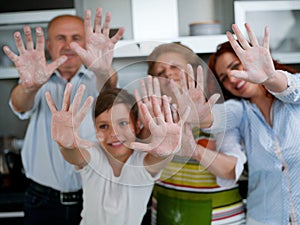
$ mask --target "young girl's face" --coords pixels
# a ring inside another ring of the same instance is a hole
[[[98,139],[101,146],[112,156],[116,159],[124,163],[132,153],[133,150],[129,148],[129,144],[135,140],[136,136],[135,130],[136,126],[130,115],[129,107],[124,104],[120,103],[115,105],[110,109],[105,111],[98,116],[95,121],[96,130]]]

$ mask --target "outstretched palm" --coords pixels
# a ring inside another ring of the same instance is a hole
[[[198,65],[197,72],[197,82],[195,82],[192,66],[189,64],[187,65],[188,79],[187,77],[188,82],[186,82],[186,78],[184,73],[181,74],[181,91],[175,83],[175,82],[171,81],[171,87],[174,94],[176,98],[178,105],[179,114],[182,115],[185,110],[187,105],[191,107],[191,112],[187,122],[197,125],[202,126],[202,124],[209,124],[212,122],[208,121],[212,118],[208,115],[211,115],[211,108],[219,98],[219,94],[215,94],[209,98],[208,102],[204,93],[203,74],[202,67]]]
[[[37,41],[36,45],[36,49],[34,49],[34,45],[30,27],[25,25],[24,30],[26,45],[26,50],[25,48],[20,33],[16,32],[14,35],[16,44],[19,54],[19,56],[14,53],[5,45],[3,49],[6,54],[14,63],[19,73],[24,88],[29,91],[32,90],[36,90],[46,83],[55,69],[56,69],[68,59],[65,55],[61,57],[49,64],[46,63],[45,55],[44,50],[44,36],[42,28],[38,27],[36,29],[36,37]]]
[[[143,110],[141,108],[142,104],[145,104],[150,114],[153,115],[153,105],[151,102],[151,96],[155,96],[158,103],[161,107],[162,102],[160,86],[159,82],[157,78],[153,78],[152,76],[148,75],[146,79],[146,83],[143,78],[140,81],[140,85],[142,93],[142,98],[140,95],[137,89],[135,89],[134,93],[137,104],[139,108],[139,110]],[[140,119],[143,125],[143,128],[149,130],[148,124],[147,122],[144,114],[140,114]]]
[[[61,146],[68,149],[75,149],[80,148],[84,146],[89,146],[91,145],[88,141],[80,139],[79,134],[79,128],[91,105],[94,98],[89,97],[85,102],[80,111],[79,108],[85,88],[84,85],[81,85],[78,90],[74,99],[72,106],[70,106],[70,96],[72,87],[69,82],[65,90],[63,103],[61,111],[58,111],[52,98],[49,92],[46,93],[46,99],[49,107],[52,113],[52,125],[51,130],[52,138]]]
[[[167,96],[162,97],[163,107],[163,111],[156,97],[152,96],[151,100],[153,111],[153,116],[149,111],[146,105],[142,103],[141,110],[145,117],[145,121],[148,125],[149,129],[151,133],[151,139],[150,143],[140,143],[136,142],[132,143],[132,147],[139,150],[148,152],[152,155],[159,158],[164,158],[174,154],[180,149],[182,134],[182,128],[185,121],[190,111],[189,106],[180,121],[176,122],[173,122],[172,114],[170,108],[169,102]]]
[[[269,46],[269,31],[268,27],[266,27],[263,41],[262,45],[259,44],[255,35],[250,26],[246,22],[245,27],[249,36],[251,45],[247,41],[235,23],[232,28],[236,35],[238,39],[239,43],[234,38],[231,33],[227,32],[227,36],[235,52],[241,61],[243,66],[243,70],[234,70],[230,72],[236,77],[255,83],[262,83],[273,76],[275,72],[274,64],[270,53]]]
[[[84,49],[75,42],[71,44],[71,48],[80,56],[84,64],[96,74],[106,74],[110,71],[113,57],[113,50],[115,45],[121,38],[124,32],[124,28],[120,28],[116,34],[111,38],[109,38],[109,33],[110,29],[109,26],[111,19],[111,14],[108,12],[106,15],[105,21],[102,30],[101,26],[102,14],[102,9],[97,7],[96,14],[94,24],[94,28],[92,27],[91,16],[91,11],[86,9],[85,13],[84,22],[86,38],[86,49]]]

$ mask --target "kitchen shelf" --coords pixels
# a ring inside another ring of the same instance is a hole
[[[70,14],[75,15],[77,10],[73,9],[56,9],[54,10],[40,10],[32,11],[16,12],[0,13],[0,25],[4,25],[3,26],[7,25],[24,24],[33,23],[33,24],[38,22],[41,23],[46,23],[50,21],[53,17],[63,14]]]
[[[187,46],[192,49],[195,53],[200,54],[211,53],[215,51],[217,45],[228,40],[225,34],[220,35],[214,35],[192,36],[188,36],[180,37],[172,39],[160,40],[145,41],[131,40],[122,40],[117,43],[115,47],[114,58],[135,57],[147,57],[152,51],[155,47],[163,43],[167,43],[178,42]]]
[[[18,72],[16,68],[14,67],[0,67],[0,79],[8,79],[19,78]]]
[[[280,63],[287,64],[299,64],[300,62],[300,52],[274,52],[273,51],[272,56],[276,61],[277,59]]]
[[[114,52],[114,57],[116,60],[120,58],[145,57],[149,55],[155,47],[163,43],[179,42],[191,48],[195,53],[200,54],[211,53],[215,51],[218,44],[227,41],[227,38],[225,34],[221,35],[214,35],[192,36],[188,36],[165,40],[142,41],[132,40],[121,40],[116,44]],[[13,67],[0,67],[0,79],[18,78],[17,70]]]
[[[228,41],[226,35],[205,35],[203,36],[189,36],[176,38],[167,40],[145,41],[126,40],[122,40],[117,43],[115,47],[114,53],[114,57],[116,60],[124,58],[147,57],[152,51],[155,47],[163,43],[179,42],[191,48],[195,53],[200,54],[207,54],[215,52],[217,45],[223,42]],[[296,64],[300,63],[300,52],[288,52],[284,53],[280,52],[273,52],[272,54],[273,58],[284,64]],[[18,73],[15,67],[0,67],[0,79],[18,78]]]

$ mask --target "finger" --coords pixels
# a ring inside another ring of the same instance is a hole
[[[170,83],[172,92],[173,92],[176,99],[179,100],[181,95],[180,91],[174,80],[171,80]]]
[[[153,79],[154,93],[156,97],[160,100],[161,98],[161,92],[160,85],[159,81],[157,77],[154,77]]]
[[[68,111],[68,110],[70,106],[70,99],[72,87],[72,84],[71,83],[67,83],[66,87],[65,88],[63,101],[61,111]]]
[[[120,40],[122,39],[120,38],[122,38],[125,31],[125,29],[126,28],[123,27],[119,28],[119,29],[115,35],[111,38],[112,43],[115,44]]]
[[[236,24],[233,24],[232,27],[233,30],[236,35],[238,40],[239,40],[239,42],[243,48],[243,49],[247,50],[246,49],[250,48],[249,42],[247,41],[242,33]]]
[[[154,95],[153,86],[153,81],[152,76],[148,75],[146,79],[147,81],[147,86],[148,96],[150,96]]]
[[[149,126],[152,120],[153,123],[153,119],[150,112],[149,111],[148,107],[146,106],[147,105],[142,103],[140,109],[142,115],[143,113],[143,115],[145,126],[146,124],[148,128]]]
[[[97,33],[101,33],[101,29],[102,15],[102,8],[97,8],[96,11],[96,13],[94,21],[94,32]]]
[[[208,103],[210,106],[211,107],[217,102],[220,97],[220,94],[214,94],[208,99]]]
[[[241,47],[233,36],[230,32],[226,32],[227,37],[231,45],[238,57],[240,57],[244,50]]]
[[[14,34],[14,38],[15,40],[16,46],[20,54],[21,55],[25,53],[26,52],[23,41],[21,35],[21,33],[19,32],[15,32]]]
[[[204,90],[204,82],[203,69],[201,65],[200,64],[197,68],[197,89],[199,89],[199,91],[203,92]]]
[[[144,103],[148,102],[148,98],[149,98],[146,87],[145,82],[142,78],[140,81],[140,83],[142,94],[143,102],[146,102]]]
[[[159,120],[164,121],[164,117],[162,113],[161,106],[160,104],[159,106],[159,104],[156,97],[153,94],[151,97],[151,101],[154,115],[155,117],[161,119]]]
[[[240,70],[242,71],[238,70],[231,70],[230,73],[231,75],[237,78],[245,80],[248,80],[248,75],[246,71]]]
[[[138,90],[136,88],[134,91],[134,95],[137,103],[140,102],[141,102],[141,97]]]
[[[162,103],[161,93],[159,79],[156,77],[154,77],[153,80],[153,84],[154,94],[156,97],[158,101],[158,104],[161,105]]]
[[[177,104],[173,104],[171,105],[171,109],[173,120],[176,124],[179,120],[178,111],[177,113],[178,109]]]
[[[259,46],[259,44],[255,35],[253,31],[248,23],[245,23],[245,27],[249,38],[250,40],[250,44],[251,42],[252,46]]]
[[[189,116],[191,111],[191,107],[189,106],[187,106],[183,114],[182,116],[181,114],[180,121],[179,120],[178,124],[182,124],[183,125],[187,120],[188,116]]]
[[[49,64],[48,64],[47,68],[47,72],[49,76],[50,77],[54,71],[64,63],[66,62],[68,58],[66,57],[68,56],[62,56],[60,57]]]
[[[85,10],[84,18],[84,22],[85,34],[87,37],[91,35],[92,35],[93,31],[92,24],[91,19],[92,21],[91,14],[91,10],[87,9],[88,10]]]
[[[130,148],[133,149],[147,152],[152,150],[152,146],[149,144],[142,143],[138,142],[133,142],[130,144]]]
[[[18,56],[10,50],[8,46],[4,46],[3,49],[4,53],[8,56],[10,60],[14,62],[14,64],[16,64],[18,60]]]
[[[111,13],[109,12],[107,12],[105,17],[105,21],[103,27],[103,34],[108,37],[109,37],[110,27],[111,17]]]
[[[168,98],[165,94],[163,97],[162,95],[162,100],[164,112],[165,121],[168,122],[173,122],[172,114],[169,102],[168,103]]]
[[[76,139],[77,145],[79,149],[88,149],[92,147],[93,145],[90,141],[81,139],[80,138],[78,135],[74,135]]]
[[[75,51],[77,55],[79,55],[80,58],[84,60],[85,59],[87,58],[86,54],[86,50],[80,46],[77,42],[71,42],[70,44],[70,48],[74,51]]]
[[[183,92],[187,92],[188,90],[187,81],[186,83],[186,78],[184,70],[181,70],[180,73],[180,81],[181,87]]]
[[[142,106],[142,101],[138,90],[136,88],[134,91],[134,94],[138,108],[138,109],[141,113],[142,110],[141,108]]]
[[[269,49],[270,35],[270,31],[269,26],[266,26],[265,29],[263,41],[263,44],[262,42],[263,47],[267,48],[268,49]]]
[[[36,34],[36,50],[41,53],[44,54],[45,48],[44,33],[42,28],[41,27],[37,27],[35,30]]]
[[[85,102],[76,116],[77,121],[81,123],[85,117],[89,110],[91,105],[92,105],[93,101],[93,97],[91,96],[89,96],[86,100]]]
[[[33,50],[34,46],[33,41],[31,30],[32,29],[28,26],[24,26],[24,33],[26,45],[27,50]]]
[[[57,109],[53,99],[48,90],[45,94],[46,100],[47,103],[52,114],[58,111],[57,110]]]
[[[189,89],[191,89],[195,88],[195,83],[194,72],[192,67],[191,64],[189,64],[187,65],[188,79],[187,77],[188,81],[188,85]]]
[[[183,127],[183,129],[184,133],[188,134],[192,133],[192,129],[191,124],[187,123],[185,123]]]
[[[103,142],[105,138],[105,134],[101,133],[97,133],[96,135],[97,139],[99,142]]]
[[[82,101],[83,96],[86,88],[85,85],[81,84],[77,90],[77,91],[74,98],[72,105],[70,109],[71,110],[73,114],[77,114],[77,113],[79,110],[80,105]]]

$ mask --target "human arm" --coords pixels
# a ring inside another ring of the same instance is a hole
[[[119,29],[115,35],[111,38],[109,38],[110,25],[111,19],[111,12],[106,13],[105,20],[103,27],[101,26],[102,20],[102,8],[97,8],[94,23],[94,28],[92,25],[91,10],[85,10],[84,23],[86,40],[86,44],[85,49],[81,47],[78,43],[74,42],[71,43],[70,46],[80,57],[87,68],[91,69],[95,74],[97,78],[97,84],[98,90],[101,90],[106,81],[112,76],[116,74],[112,66],[113,52],[115,44],[120,40],[123,35],[124,31],[125,31],[123,27]]]
[[[230,43],[241,62],[243,66],[243,70],[232,70],[231,73],[235,77],[243,79],[253,83],[262,84],[269,90],[273,92],[281,92],[288,88],[288,83],[287,78],[283,72],[279,70],[275,70],[274,64],[271,55],[269,48],[269,39],[270,34],[269,27],[265,28],[264,36],[263,40],[262,45],[259,44],[257,39],[249,24],[245,22],[245,27],[248,34],[250,40],[250,44],[245,38],[240,30],[236,24],[232,24],[232,28],[237,37],[237,41],[230,32],[227,32],[227,36]]]
[[[207,101],[204,91],[203,73],[201,65],[197,67],[197,80],[194,79],[194,74],[192,66],[189,63],[187,66],[187,74],[188,72],[187,80],[183,71],[181,74],[181,91],[178,87],[175,82],[171,79],[171,87],[177,101],[179,114],[183,113],[188,104],[191,108],[191,112],[187,122],[188,122],[200,127],[208,127],[212,124],[213,118],[211,111],[212,106],[214,105],[220,96],[219,94],[213,94]]]
[[[70,99],[72,88],[71,83],[68,83],[65,89],[63,103],[60,111],[59,112],[49,92],[46,92],[46,97],[47,103],[52,113],[52,117],[51,132],[53,140],[56,141],[60,149],[65,160],[72,164],[77,166],[80,168],[84,167],[90,160],[90,155],[86,149],[92,145],[89,141],[81,139],[79,136],[79,129],[80,125],[85,117],[92,103],[93,99],[90,95],[87,99],[81,108],[79,109],[85,89],[85,85],[80,85],[74,98],[72,105],[71,106]]]
[[[153,175],[157,174],[162,168],[166,166],[168,162],[170,162],[174,155],[179,149],[181,144],[182,130],[183,125],[185,120],[186,120],[190,110],[188,106],[182,118],[177,122],[173,121],[172,115],[169,103],[167,96],[162,96],[162,106],[160,106],[156,97],[152,96],[151,101],[153,109],[153,114],[150,113],[147,107],[144,103],[138,107],[145,116],[145,120],[148,125],[151,134],[149,143],[145,143],[135,142],[131,143],[131,148],[136,149],[142,151],[148,152],[144,160],[144,164],[149,173]]]
[[[11,98],[12,104],[14,108],[17,112],[25,112],[29,110],[33,107],[34,103],[34,99],[37,92],[49,79],[53,72],[68,59],[66,56],[62,56],[57,59],[51,63],[47,64],[45,56],[44,47],[45,43],[43,31],[41,27],[36,27],[36,45],[35,49],[32,35],[31,30],[29,26],[24,26],[25,46],[24,45],[21,34],[20,32],[15,32],[14,37],[19,56],[10,50],[8,46],[4,46],[3,50],[8,57],[12,60],[16,67],[18,71],[21,81],[11,92]]]
[[[182,143],[181,150],[177,154],[182,155],[180,156],[190,157],[196,160],[205,168],[210,172],[216,176],[225,179],[235,179],[235,168],[237,160],[235,156],[218,151],[215,149],[210,149],[199,144],[197,144],[193,135],[191,125],[186,123],[183,130]]]
[[[234,157],[236,160],[235,169],[234,167],[235,178],[233,179],[225,179],[221,177],[217,176],[217,183],[221,186],[229,186],[233,185],[237,182],[241,175],[244,169],[244,164],[245,164],[247,160],[244,149],[244,145],[242,144],[242,140],[239,128],[237,127],[232,129],[226,130],[226,132],[215,134],[214,137],[216,141],[216,147],[217,151],[229,156]]]

